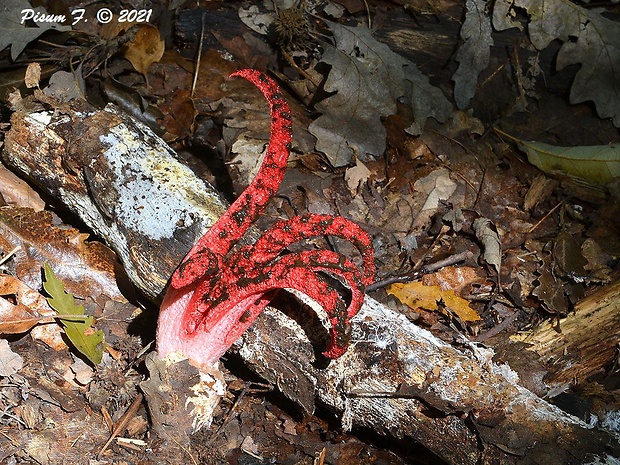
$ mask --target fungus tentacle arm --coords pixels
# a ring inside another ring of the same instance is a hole
[[[180,352],[198,366],[211,366],[251,324],[268,304],[279,289],[295,289],[307,295],[324,309],[330,321],[330,343],[324,354],[332,359],[341,356],[347,348],[350,319],[357,313],[364,301],[364,288],[373,281],[375,272],[371,239],[358,225],[343,217],[309,214],[278,222],[261,236],[253,245],[233,249],[275,194],[284,176],[291,142],[291,117],[288,105],[274,81],[255,70],[242,70],[230,75],[243,77],[257,86],[269,102],[272,128],[269,143],[259,172],[248,187],[230,207],[194,245],[174,273],[160,310],[157,334],[157,351],[162,358],[173,352]],[[344,255],[328,250],[309,250],[286,254],[286,249],[293,243],[325,235],[340,237],[354,244],[361,254],[361,268]],[[347,286],[352,293],[347,304],[326,278],[329,274]]]

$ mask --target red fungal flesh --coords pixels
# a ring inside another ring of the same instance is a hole
[[[348,344],[349,321],[360,309],[364,300],[364,287],[373,282],[375,271],[371,239],[358,225],[343,217],[308,214],[277,222],[252,245],[232,249],[262,212],[284,177],[291,141],[292,127],[289,107],[275,82],[260,72],[253,70],[240,70],[231,75],[245,78],[258,87],[268,101],[272,117],[271,137],[259,172],[245,191],[191,249],[175,272],[161,307],[157,333],[157,350],[162,358],[173,352],[180,352],[197,366],[212,365],[253,322],[279,289],[288,288],[300,291],[321,305],[328,315],[331,324],[330,343],[324,354],[335,359],[344,353]],[[353,243],[359,250],[363,262],[361,270],[347,257],[329,250],[311,250],[281,255],[292,243],[327,235],[337,236]],[[352,292],[348,307],[340,294],[331,288],[322,272],[343,280]]]

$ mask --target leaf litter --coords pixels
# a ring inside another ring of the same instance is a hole
[[[416,66],[391,50],[373,37],[371,31],[363,27],[353,28],[327,22],[334,36],[335,46],[326,43],[322,60],[332,67],[325,84],[325,91],[336,93],[316,105],[322,115],[309,126],[309,131],[318,138],[317,149],[325,153],[333,166],[338,167],[348,164],[354,155],[366,161],[368,155],[379,156],[385,149],[386,133],[380,119],[396,113],[396,101],[403,96],[413,109],[414,121],[408,129],[414,135],[420,134],[427,118],[432,117],[443,122],[451,112],[451,105],[439,89],[430,85],[427,77],[420,73]],[[340,134],[347,134],[346,139]]]
[[[425,277],[422,295],[429,292],[424,308],[397,301],[380,290],[374,293],[413,319],[448,335],[450,329],[471,334],[491,328],[496,321],[513,321],[504,331],[515,331],[519,320],[530,322],[539,311],[562,315],[569,313],[582,289],[617,278],[617,210],[610,201],[605,204],[583,200],[581,191],[532,167],[512,147],[487,135],[478,139],[490,125],[482,110],[452,123],[452,128],[438,124],[453,114],[446,82],[434,88],[413,57],[396,55],[392,50],[398,45],[379,42],[361,15],[356,27],[325,21],[323,31],[331,34],[321,53],[295,51],[293,61],[332,66],[321,76],[308,67],[308,76],[323,81],[324,91],[308,116],[306,107],[293,103],[298,159],[303,162],[291,167],[281,193],[266,217],[283,217],[302,211],[342,213],[367,226],[374,236],[383,278],[400,278],[408,288],[407,279]],[[73,229],[58,235],[56,220],[24,210],[5,210],[4,228],[0,233],[0,246],[5,253],[20,244],[29,255],[17,254],[4,267],[15,275],[1,301],[25,312],[21,329],[58,326],[38,324],[37,304],[24,303],[23,279],[40,298],[41,279],[36,269],[50,257],[61,257],[51,264],[71,292],[87,301],[87,311],[97,315],[96,324],[115,336],[87,390],[91,409],[109,409],[117,420],[130,405],[139,375],[125,376],[142,343],[127,337],[127,322],[140,311],[126,305],[113,285],[113,259],[107,254],[105,271],[99,271],[96,260],[78,265],[60,252],[91,257],[86,236]],[[192,105],[183,104],[189,94],[176,91],[191,82],[193,66],[191,58],[169,56],[137,66],[113,56],[106,64],[111,75],[118,80],[117,95],[142,116],[145,104],[173,110],[182,124],[175,125],[167,114],[164,125],[171,141],[194,136],[188,147],[202,143],[213,149],[214,157],[238,163],[240,159],[226,158],[239,152],[251,167],[267,138],[269,122],[262,119],[258,100],[243,108],[231,98],[231,84],[222,80],[231,64],[219,53],[209,53],[203,60]],[[583,48],[593,35],[592,28],[574,29],[586,19],[603,28],[598,32],[603,39],[616,28],[595,9],[588,10],[559,1],[544,1],[540,11],[533,2],[497,2],[492,12],[484,9],[486,1],[464,1],[465,21],[460,31],[463,43],[456,54],[454,100],[459,108],[476,105],[488,56],[495,54],[490,20],[497,29],[518,24],[498,15],[519,6],[530,12],[528,35],[537,48],[542,49],[555,37],[565,41],[558,57],[559,65],[576,62],[584,63],[571,90],[572,102],[587,97],[595,101],[600,115],[617,115],[617,104],[604,81],[614,66],[614,54],[608,63]],[[315,416],[301,423],[259,396],[242,396],[245,386],[234,385],[224,406],[233,408],[233,394],[239,396],[235,420],[222,425],[220,442],[205,439],[212,446],[194,454],[221,460],[217,447],[240,448],[246,455],[308,457],[327,446],[332,458],[344,453],[343,446],[327,443],[318,436],[333,434],[331,427]],[[88,376],[65,351],[54,352],[64,383],[61,389],[34,383],[38,373],[22,369],[7,376],[21,389],[36,393],[39,405],[20,401],[16,391],[1,392],[0,401],[15,400],[8,411],[23,406],[22,421],[33,428],[40,424],[40,416],[61,404],[80,412]],[[258,29],[261,39],[240,34],[238,40],[219,41],[240,62],[249,58],[270,61],[260,43],[268,27]],[[92,428],[93,443],[83,446],[97,452],[110,437],[111,428]],[[536,12],[568,14],[570,31],[555,23],[546,24]],[[26,448],[31,457],[57,457],[58,447],[48,442],[42,450]],[[294,65],[279,69],[292,90],[300,87]],[[106,276],[107,284],[84,284],[74,270],[91,269],[82,276]],[[251,170],[232,170],[234,186],[243,186],[251,176]],[[434,265],[468,250],[473,255],[460,262],[435,269]],[[582,81],[588,64],[601,73],[585,91]],[[39,360],[32,351],[12,342],[9,347],[26,360]],[[55,252],[35,252],[42,236],[51,237]],[[550,121],[532,114],[526,118],[530,127],[544,127]],[[26,445],[32,432],[14,427],[14,437]],[[255,9],[266,12],[266,25],[275,15],[268,2]],[[85,430],[93,427],[91,417],[73,417]],[[500,274],[504,294],[495,294],[494,274]],[[449,298],[437,282],[448,281],[454,290]],[[464,211],[457,221],[446,215],[458,207]],[[420,135],[413,145],[403,134]],[[140,427],[133,430],[136,438],[146,438]],[[550,131],[556,139],[570,131]],[[566,42],[567,34],[579,38],[575,43]],[[14,40],[15,50],[28,42]],[[56,423],[67,429],[67,418]],[[493,273],[479,265],[490,263]],[[312,163],[303,161],[313,151]],[[352,451],[356,444],[345,437]],[[525,202],[526,192],[536,196]],[[156,125],[157,117],[144,120]],[[137,425],[145,420],[138,412]],[[103,294],[94,305],[91,298]],[[116,449],[105,454],[124,454]]]
[[[512,19],[514,10],[523,7],[529,14],[528,33],[533,45],[539,50],[546,48],[553,41],[557,39],[563,43],[557,55],[557,69],[560,70],[569,65],[580,64],[570,91],[570,102],[575,103],[593,100],[600,118],[612,118],[615,127],[620,127],[620,84],[616,78],[620,72],[620,25],[602,15],[604,10],[598,8],[588,9],[566,0],[520,0],[514,1],[502,0],[495,5],[493,12],[493,24],[496,29],[503,30],[512,27],[522,27],[520,23]]]

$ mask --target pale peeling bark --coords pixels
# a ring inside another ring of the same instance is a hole
[[[592,429],[521,387],[517,376],[508,366],[492,363],[492,352],[463,340],[451,346],[369,297],[352,323],[352,343],[347,353],[324,368],[313,366],[315,350],[301,327],[275,309],[267,309],[233,349],[248,365],[309,411],[314,410],[314,397],[340,415],[344,429],[364,427],[399,438],[410,437],[424,445],[450,464],[537,463],[561,464],[585,463],[607,454],[620,455],[619,441],[602,431]],[[117,251],[135,285],[156,300],[180,259],[226,207],[214,189],[177,161],[172,151],[143,125],[135,122],[110,105],[104,111],[65,109],[60,113],[14,114],[3,157],[6,163],[77,214]]]
[[[331,362],[325,370],[315,369],[310,360],[295,358],[298,348],[308,344],[302,330],[283,321],[288,319],[276,310],[267,311],[259,325],[252,326],[237,349],[242,357],[251,364],[268,366],[279,359],[295,361],[302,375],[296,374],[298,379],[315,381],[317,399],[341,413],[343,428],[367,427],[386,435],[415,438],[449,463],[460,464],[497,463],[586,463],[591,454],[603,455],[609,443],[618,455],[617,441],[601,431],[591,430],[583,423],[520,386],[517,374],[507,366],[492,362],[492,351],[465,341],[454,348],[368,296],[365,304],[352,321],[353,330],[351,347],[342,357]],[[274,328],[281,328],[277,336],[277,347],[272,346]]]
[[[209,184],[195,176],[188,167],[178,162],[174,151],[144,125],[135,121],[112,104],[101,112],[84,104],[76,108],[13,114],[11,131],[7,136],[3,158],[9,166],[23,174],[45,192],[66,205],[116,250],[131,280],[151,298],[159,297],[173,269],[191,246],[226,209],[227,205]]]

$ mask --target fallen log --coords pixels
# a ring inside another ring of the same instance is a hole
[[[301,326],[275,309],[268,309],[233,347],[244,363],[310,412],[314,409],[315,398],[341,416],[344,430],[363,427],[398,438],[411,437],[451,464],[560,464],[584,463],[611,455],[620,456],[620,443],[607,432],[591,428],[520,386],[518,376],[506,365],[492,363],[492,352],[464,339],[451,346],[369,297],[352,323],[352,343],[347,353],[324,368],[315,367],[314,350]],[[157,303],[169,277],[189,248],[227,207],[214,189],[177,160],[173,151],[148,129],[111,105],[100,111],[79,103],[63,106],[61,111],[26,109],[13,114],[2,160],[47,194],[74,212],[116,251],[135,285]]]
[[[512,337],[512,341],[518,341],[527,344],[526,350],[535,352],[547,371],[544,377],[544,381],[551,391],[562,392],[574,385],[580,385],[599,372],[616,357],[620,340],[620,280],[601,286],[598,290],[577,302],[574,309],[566,318],[543,323],[529,333]]]

